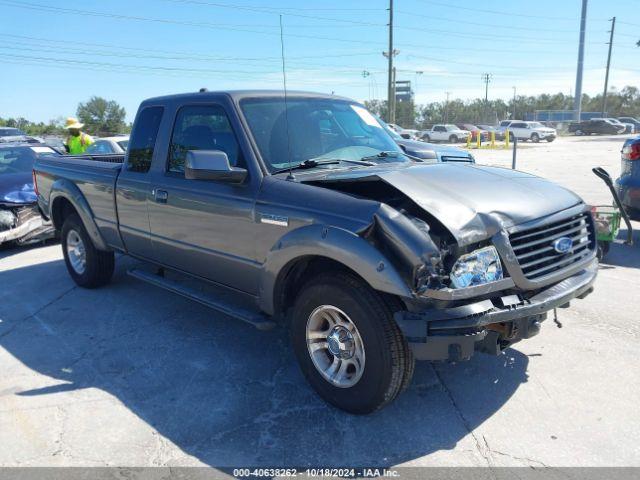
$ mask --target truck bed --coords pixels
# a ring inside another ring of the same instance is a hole
[[[118,217],[115,201],[115,189],[116,181],[124,160],[124,154],[118,155],[57,156],[49,156],[38,160],[34,166],[40,198],[49,200],[52,189],[57,182],[73,183],[77,186],[91,207],[97,225],[105,236],[105,240],[110,244],[112,239],[119,243],[119,239],[107,237],[117,234]],[[49,211],[48,205],[43,211]]]

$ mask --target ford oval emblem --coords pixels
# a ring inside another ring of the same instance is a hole
[[[558,253],[563,254],[569,253],[572,249],[573,243],[572,239],[568,237],[562,237],[553,241],[552,244],[553,249]]]

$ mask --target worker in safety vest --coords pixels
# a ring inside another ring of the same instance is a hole
[[[65,129],[68,129],[69,134],[65,142],[65,146],[69,154],[74,155],[78,155],[83,154],[90,145],[94,142],[91,136],[81,131],[84,125],[85,124],[79,122],[76,118],[70,117],[66,121]]]

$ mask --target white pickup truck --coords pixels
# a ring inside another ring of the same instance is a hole
[[[455,125],[449,124],[438,124],[433,126],[430,130],[423,131],[420,136],[422,140],[428,142],[443,141],[447,141],[451,143],[456,143],[459,141],[465,141],[471,135],[470,131],[461,129]]]

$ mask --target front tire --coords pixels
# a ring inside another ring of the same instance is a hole
[[[538,143],[540,142],[540,138],[538,134],[534,133],[531,136],[531,141],[534,143]]]
[[[451,135],[449,138],[449,142],[454,144],[457,143],[458,139],[459,138],[455,135]]]
[[[75,213],[66,218],[62,228],[61,241],[65,263],[69,274],[77,285],[86,288],[96,288],[108,284],[113,274],[115,263],[114,252],[107,252],[96,249],[88,234],[80,217]]]
[[[305,286],[296,299],[292,312],[291,337],[292,345],[301,369],[308,382],[325,401],[347,412],[357,414],[367,414],[382,408],[394,400],[399,393],[409,384],[413,372],[414,360],[405,338],[393,318],[394,309],[393,305],[359,279],[347,273],[321,274]]]

